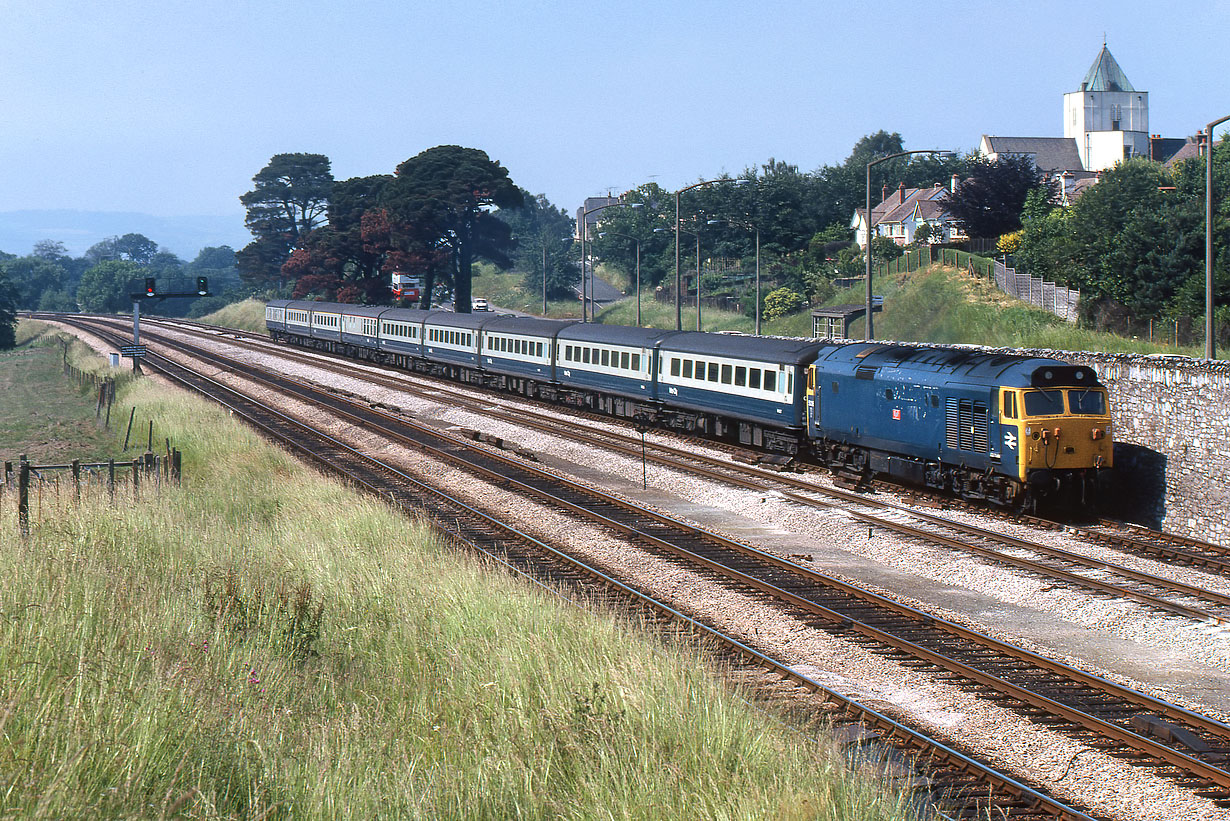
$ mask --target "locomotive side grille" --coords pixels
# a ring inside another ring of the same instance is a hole
[[[988,438],[988,414],[986,405],[975,404],[973,408],[973,450],[982,453],[989,453]]]
[[[948,448],[985,453],[989,452],[988,427],[988,417],[987,406],[981,403],[972,403],[968,400],[960,400],[949,397],[946,401],[946,435]]]
[[[960,438],[959,447],[963,450],[972,450],[974,441],[973,430],[973,412],[971,403],[967,400],[961,400],[959,404],[959,414]]]
[[[958,401],[954,398],[948,398],[946,401],[946,444],[949,449],[959,449],[960,427],[958,408]]]
[[[873,379],[878,367],[870,366],[860,366],[856,368],[855,375],[857,379],[862,379],[869,380]]]

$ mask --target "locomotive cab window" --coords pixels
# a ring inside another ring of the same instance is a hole
[[[1018,418],[1016,393],[1006,392],[1003,395],[1003,417],[1010,419],[1014,419]]]
[[[1060,415],[1064,414],[1063,391],[1056,389],[1051,390],[1035,390],[1026,392],[1024,396],[1025,412],[1027,416],[1039,416]]]
[[[1101,391],[1085,389],[1086,390],[1068,390],[1068,404],[1071,413],[1086,415],[1105,415],[1105,406],[1104,395]]]

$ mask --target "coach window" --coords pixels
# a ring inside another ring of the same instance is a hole
[[[728,364],[723,364],[721,367],[721,382],[728,385],[732,383],[732,379],[733,367]]]
[[[682,376],[689,379],[692,378],[693,370],[693,361],[689,359],[684,361],[683,359]]]
[[[713,382],[718,382],[719,378],[719,363],[710,362],[708,365],[708,381]]]
[[[764,372],[763,388],[767,391],[775,391],[776,387],[776,372],[771,370],[766,369]]]
[[[670,376],[680,376],[680,360],[677,358],[671,357]],[[687,371],[690,371],[690,361],[688,365]]]
[[[641,368],[640,359],[640,354],[632,354],[631,359],[631,366],[632,370],[639,372]]]
[[[743,366],[736,366],[734,373],[734,386],[745,387],[746,385],[747,368]]]
[[[761,385],[761,369],[757,368],[750,368],[749,371],[748,387],[754,389],[760,389]]]
[[[605,367],[610,365],[610,353],[608,349],[601,349],[601,365]]]
[[[622,352],[620,357],[621,361],[621,367],[626,370],[630,367],[630,352]]]
[[[583,364],[590,364],[591,358],[591,349],[587,347],[583,349]]]

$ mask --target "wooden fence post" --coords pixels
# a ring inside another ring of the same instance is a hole
[[[30,466],[23,456],[19,466],[18,491],[18,518],[20,535],[24,539],[29,537],[29,498]]]
[[[81,478],[80,461],[78,458],[71,461],[71,467],[75,491],[75,501],[80,504],[81,498],[81,486],[80,482]]]
[[[129,439],[132,429],[135,413],[135,406],[131,409],[130,418],[127,429],[124,443],[123,450],[126,451],[129,443]]]
[[[115,483],[116,479],[115,472],[115,462],[114,458],[109,458],[108,463],[108,482],[109,496],[111,501],[114,502],[115,496]]]

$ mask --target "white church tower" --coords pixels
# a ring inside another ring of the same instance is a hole
[[[1134,89],[1104,43],[1102,48],[1078,90],[1064,94],[1064,136],[1075,140],[1085,171],[1098,171],[1110,168],[1126,158],[1149,155],[1148,94]]]

